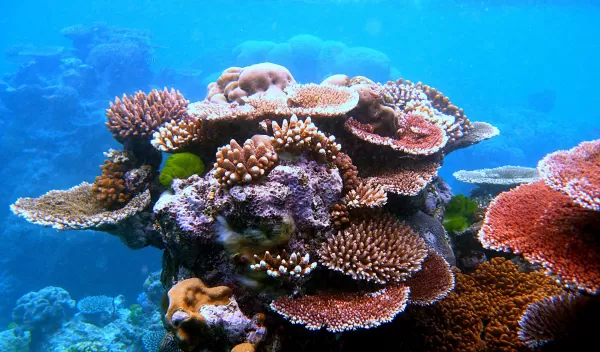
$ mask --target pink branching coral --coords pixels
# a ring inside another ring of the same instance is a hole
[[[538,170],[548,186],[555,190],[564,193],[573,199],[574,203],[586,208],[593,210],[600,211],[600,140],[588,142],[584,142],[568,151],[557,151],[546,156],[538,163]]]
[[[169,92],[166,88],[161,91],[157,90],[153,90],[147,95],[140,91],[129,97],[124,95],[122,99],[117,97],[114,103],[110,103],[110,108],[105,111],[108,119],[106,124],[109,130],[117,140],[123,142],[127,137],[132,137],[144,139],[151,139],[153,132],[157,130],[159,126],[172,120],[176,121],[182,119],[186,116],[186,110],[189,102],[177,91],[172,88]]]
[[[597,235],[600,231],[600,214],[595,211],[583,208],[577,205],[567,196],[550,188],[541,180],[528,184],[522,185],[510,191],[501,194],[490,203],[481,229],[478,236],[480,241],[486,248],[523,254],[527,260],[543,266],[549,274],[557,275],[559,280],[568,286],[573,286],[591,293],[600,292],[600,246]]]
[[[351,330],[372,328],[393,320],[396,315],[405,309],[410,289],[404,286],[388,286],[374,292],[342,293],[322,294],[302,297],[294,299],[286,297],[280,298],[271,303],[271,308],[295,324],[304,324],[308,330],[317,330],[324,327],[331,332],[339,332]]]
[[[374,217],[354,223],[347,229],[342,231],[324,243],[319,253],[321,263],[329,268],[351,276],[355,279],[362,279],[379,283],[394,282],[403,282],[413,273],[421,269],[421,264],[427,255],[427,247],[423,240],[407,225],[399,221],[391,215],[386,213],[379,213]]]

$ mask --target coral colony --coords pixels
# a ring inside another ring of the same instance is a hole
[[[364,77],[331,76],[319,84],[298,84],[287,68],[266,62],[242,68],[229,68],[210,86],[204,101],[189,103],[178,91],[165,89],[118,98],[107,108],[107,127],[124,150],[108,150],[101,174],[92,185],[85,182],[65,191],[51,191],[38,198],[20,198],[11,210],[31,222],[61,230],[95,229],[118,236],[132,249],[153,246],[164,251],[161,281],[167,291],[162,320],[167,332],[161,343],[160,351],[230,350],[234,351],[281,350],[283,331],[295,328],[284,320],[310,329],[336,333],[374,328],[391,321],[409,306],[433,312],[425,339],[427,350],[512,350],[546,343],[539,331],[548,314],[559,315],[551,304],[566,306],[571,298],[549,298],[567,293],[594,295],[600,290],[599,246],[594,234],[599,232],[600,184],[600,141],[586,142],[571,150],[554,153],[541,160],[538,171],[527,170],[527,179],[518,178],[513,184],[528,182],[498,196],[490,205],[478,235],[485,248],[518,253],[546,269],[547,276],[538,271],[522,273],[516,264],[498,257],[477,266],[474,272],[465,275],[453,267],[455,259],[440,221],[449,191],[436,176],[446,154],[496,136],[500,132],[488,123],[470,121],[462,110],[435,88],[401,79],[381,84]],[[162,152],[173,154],[159,180]]]

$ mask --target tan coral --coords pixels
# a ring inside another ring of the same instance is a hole
[[[368,169],[366,174],[361,181],[373,187],[382,187],[385,191],[401,195],[413,196],[418,194],[424,188],[437,176],[437,171],[440,166],[439,162],[434,160],[412,160],[408,159],[395,162],[378,169],[374,168]]]
[[[354,189],[350,190],[344,199],[346,204],[350,209],[355,208],[359,208],[366,207],[370,208],[377,207],[381,207],[387,203],[387,195],[383,188],[379,186],[372,187],[366,184],[361,183]]]
[[[151,200],[150,191],[147,190],[137,195],[121,208],[114,211],[104,211],[104,203],[98,200],[91,184],[85,182],[68,190],[52,190],[38,198],[20,198],[10,207],[14,214],[24,217],[28,221],[35,224],[52,227],[59,230],[79,230],[100,228],[104,226],[115,225],[140,212],[150,204]]]
[[[268,275],[276,278],[281,277],[301,278],[311,273],[316,268],[317,264],[316,262],[311,262],[309,254],[302,255],[294,251],[289,257],[287,253],[284,249],[279,256],[273,257],[268,250],[266,251],[262,258],[255,254],[253,257],[255,261],[255,264],[250,265],[250,269],[256,271],[265,271]]]
[[[443,298],[454,289],[455,283],[454,275],[447,261],[433,249],[429,249],[427,257],[422,264],[421,270],[411,276],[404,284],[410,288],[410,303],[418,305],[429,305]]]
[[[180,92],[173,89],[169,91],[166,87],[163,91],[153,90],[147,95],[140,91],[131,96],[124,95],[121,99],[117,97],[114,103],[110,103],[110,108],[105,111],[108,119],[106,124],[109,130],[117,140],[122,142],[129,137],[144,139],[151,139],[153,133],[164,123],[173,120],[179,120],[185,117],[188,103]]]
[[[214,168],[214,177],[222,184],[228,186],[232,186],[240,184],[246,184],[258,181],[272,169],[278,161],[278,155],[272,147],[269,136],[260,135],[256,135],[245,142],[243,147],[238,144],[235,140],[231,140],[229,144],[220,148],[216,155],[216,162]]]
[[[375,215],[352,223],[349,228],[328,239],[322,246],[319,253],[321,263],[332,270],[339,271],[356,279],[362,279],[379,283],[398,282],[404,281],[412,274],[421,269],[421,265],[427,255],[427,247],[424,241],[407,225],[401,222],[389,213],[376,213]]]
[[[344,202],[338,202],[331,207],[330,212],[331,221],[333,225],[336,229],[341,229],[346,227],[349,223],[349,214],[347,206]]]
[[[354,108],[358,104],[359,96],[357,92],[350,88],[328,84],[305,84],[303,85],[294,85],[288,86],[285,90],[287,97],[287,101],[292,113],[303,116],[322,117],[331,117],[342,116]]]

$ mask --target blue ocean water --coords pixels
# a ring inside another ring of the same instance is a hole
[[[1,157],[0,186],[0,331],[14,320],[12,313],[19,296],[50,286],[63,287],[77,301],[87,296],[124,296],[126,307],[136,303],[148,275],[161,269],[161,251],[150,247],[134,251],[123,245],[117,237],[94,231],[58,231],[26,223],[8,210],[18,197],[36,197],[52,189],[67,189],[84,181],[93,182],[104,159],[102,152],[120,147],[105,127],[104,111],[115,96],[169,86],[179,89],[191,102],[204,99],[207,84],[215,80],[225,68],[269,61],[286,66],[300,83],[319,82],[329,74],[362,75],[381,82],[401,77],[438,88],[473,120],[489,122],[501,130],[500,136],[448,155],[439,173],[456,193],[468,193],[471,187],[453,179],[453,171],[515,165],[534,167],[545,154],[561,149],[568,149],[582,141],[600,138],[600,112],[595,106],[600,57],[600,7],[593,1],[454,1],[432,0],[390,1],[347,0],[277,1],[273,0],[221,1],[52,1],[3,1],[0,5],[0,108]],[[320,49],[330,47],[329,57]]]

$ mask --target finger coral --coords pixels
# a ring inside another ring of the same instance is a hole
[[[166,87],[163,91],[153,90],[147,95],[141,91],[132,96],[123,96],[123,98],[116,98],[114,103],[111,103],[110,108],[106,112],[108,120],[106,124],[109,130],[117,140],[122,142],[129,137],[150,140],[154,131],[164,123],[174,120],[179,120],[185,117],[188,103],[180,92],[173,89],[169,91]]]
[[[68,190],[54,190],[47,193],[38,198],[20,198],[11,206],[11,210],[17,215],[24,217],[28,221],[39,225],[48,226],[61,230],[102,229],[103,226],[116,224],[142,211],[151,201],[150,194],[148,190],[137,195],[121,208],[113,211],[105,211],[103,202],[99,201],[91,184],[85,182]]]
[[[554,281],[539,272],[521,273],[517,265],[499,256],[477,266],[472,274],[463,274],[456,270],[456,288],[443,299],[437,302],[427,310],[427,317],[421,322],[426,326],[425,339],[427,351],[476,351],[480,350],[497,351],[520,351],[526,348],[525,344],[518,339],[518,321],[529,304],[550,296],[565,292]]]
[[[227,145],[220,148],[216,155],[217,160],[214,167],[214,176],[222,185],[232,186],[238,184],[246,184],[257,181],[264,176],[274,167],[278,160],[278,156],[271,144],[269,137],[265,136],[257,135],[245,142],[243,148],[234,139]]]
[[[92,189],[96,195],[97,200],[103,204],[105,209],[116,209],[123,205],[131,198],[132,194],[127,191],[124,177],[126,172],[134,166],[134,156],[130,153],[123,151],[117,151],[112,149],[103,154],[108,158],[101,167],[102,171],[102,175],[96,177],[94,184],[92,185]]]
[[[355,188],[351,190],[344,198],[346,204],[348,208],[356,208],[367,207],[371,208],[376,207],[380,207],[386,204],[387,200],[387,195],[381,186],[372,187],[366,184],[362,183]]]
[[[289,257],[284,249],[282,253],[274,258],[267,250],[262,258],[255,254],[253,257],[256,263],[250,266],[250,270],[261,271],[265,271],[269,276],[276,277],[284,277],[288,276],[292,278],[297,277],[303,277],[311,273],[316,268],[317,264],[316,262],[311,262],[310,257],[308,253],[303,256],[294,251]]]
[[[574,203],[591,210],[600,211],[600,140],[584,142],[572,149],[567,151],[558,151],[545,156],[539,163],[538,168],[540,173],[548,186],[555,190],[564,193],[573,199]]]
[[[403,282],[413,273],[421,269],[421,264],[427,255],[427,247],[422,239],[408,226],[400,222],[391,215],[384,213],[379,213],[376,217],[352,223],[348,229],[342,231],[324,243],[319,253],[321,263],[330,269],[342,272],[356,279],[362,279],[379,283],[396,282]]]
[[[304,324],[308,330],[318,330],[324,327],[331,332],[339,332],[351,330],[372,328],[392,320],[399,313],[405,309],[410,288],[403,286],[388,286],[374,292],[369,292],[326,294],[307,296],[293,299],[286,297],[282,297],[271,303],[271,308],[295,324]]]

